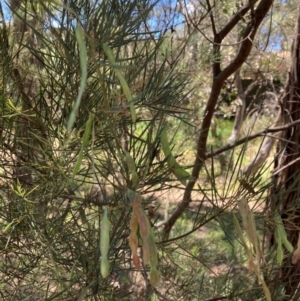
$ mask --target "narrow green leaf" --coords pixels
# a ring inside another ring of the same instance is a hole
[[[107,258],[108,253],[110,244],[110,238],[109,234],[110,228],[110,222],[108,218],[108,211],[106,206],[104,206],[103,209],[104,211],[103,216],[101,222],[100,244],[101,258],[101,273],[103,278],[107,277],[109,273],[109,262]]]
[[[116,74],[124,91],[126,97],[129,104],[132,121],[134,123],[136,123],[136,113],[131,92],[126,80],[122,73],[120,69],[115,67],[116,63],[114,56],[112,51],[108,45],[104,43],[103,46],[104,51],[113,67]]]
[[[167,135],[165,128],[161,131],[160,139],[162,147],[164,154],[167,159],[168,166],[172,172],[183,185],[186,185],[187,180],[192,180],[193,178],[176,160],[172,153],[168,140]]]
[[[80,57],[81,77],[79,90],[77,98],[74,106],[69,117],[68,123],[67,126],[69,132],[72,128],[74,124],[76,117],[77,112],[79,108],[84,90],[86,85],[87,77],[87,52],[85,43],[84,38],[84,33],[82,28],[81,25],[77,24],[75,31],[75,33],[77,41],[79,48]]]

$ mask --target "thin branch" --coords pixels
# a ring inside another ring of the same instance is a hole
[[[283,170],[296,162],[300,160],[300,158],[297,158],[295,159],[282,167],[280,169],[276,170],[273,171],[273,176],[279,173]]]
[[[220,154],[233,148],[234,148],[239,145],[243,144],[259,137],[264,136],[269,133],[273,133],[286,130],[300,124],[300,120],[299,120],[292,122],[289,124],[283,126],[266,129],[263,130],[254,134],[250,135],[239,140],[233,145],[228,144],[211,153],[206,153],[205,158],[206,159],[208,159],[212,157]]]
[[[211,6],[209,0],[206,0],[208,8],[208,10],[210,13],[211,24],[214,36],[218,35],[217,34],[217,32],[214,19]]]
[[[232,74],[239,68],[240,68],[247,58],[251,50],[253,43],[253,41],[259,26],[263,20],[270,8],[273,2],[272,0],[262,0],[259,4],[255,11],[255,13],[251,20],[248,24],[245,30],[244,34],[244,38],[248,36],[249,38],[243,41],[236,57],[231,64],[228,65],[218,76],[228,78]]]
[[[237,24],[239,21],[243,19],[244,15],[248,12],[250,8],[250,4],[248,2],[247,4],[240,8],[237,12],[229,21],[219,33],[219,36],[222,41],[232,30]],[[254,1],[257,2],[257,1],[258,0]]]
[[[195,29],[200,32],[207,41],[214,45],[221,46],[230,46],[237,45],[241,44],[244,40],[248,38],[248,36],[244,37],[243,39],[238,42],[227,44],[220,43],[222,42],[222,41],[226,36],[241,19],[243,19],[243,16],[248,12],[250,8],[249,4],[247,4],[241,8],[230,20],[227,24],[219,33],[215,33],[216,29],[215,30],[213,29],[214,36],[214,40],[212,40],[208,37],[205,34],[202,29],[200,29],[198,25],[201,22],[199,21],[197,25],[190,16],[189,14],[186,15],[188,19],[188,22],[192,24]],[[201,20],[205,18],[208,14],[212,14],[210,10],[208,10],[207,14],[204,15],[201,19]],[[214,27],[214,23],[213,22],[212,27]],[[233,26],[232,28],[230,27]]]

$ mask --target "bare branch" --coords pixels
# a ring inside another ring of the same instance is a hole
[[[184,211],[191,201],[191,194],[195,184],[199,176],[199,174],[206,156],[205,150],[211,121],[216,104],[225,80],[238,69],[240,68],[243,62],[247,59],[252,47],[252,42],[259,26],[269,10],[273,2],[272,0],[261,0],[245,30],[243,38],[250,36],[242,42],[238,53],[234,61],[227,66],[222,72],[220,69],[220,62],[213,63],[213,69],[214,77],[210,96],[207,103],[201,128],[197,145],[197,152],[192,172],[193,180],[189,181],[186,187],[182,201],[180,202],[175,210],[166,223],[164,229],[164,235],[167,239],[174,224]],[[234,21],[230,21],[221,31],[219,35],[215,37],[218,43],[222,41],[222,40],[238,22],[241,18],[241,16],[236,14]],[[214,45],[215,51],[218,51],[219,46]],[[251,7],[249,4],[247,10]]]
[[[259,137],[265,136],[266,134],[271,133],[275,133],[280,131],[284,131],[294,127],[300,124],[300,120],[296,120],[296,121],[290,123],[283,126],[276,127],[262,130],[262,131],[256,133],[243,138],[239,140],[233,145],[228,144],[211,153],[206,153],[205,158],[206,159],[207,159],[220,154],[231,149],[232,149],[237,146],[243,144]]]

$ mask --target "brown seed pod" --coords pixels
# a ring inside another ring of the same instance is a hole
[[[143,243],[142,249],[143,261],[144,265],[148,265],[150,262],[150,257],[148,245],[145,243]]]
[[[140,260],[137,254],[133,254],[133,262],[135,266],[138,270],[141,269]]]
[[[149,259],[150,267],[152,268],[156,268],[158,264],[158,260],[156,244],[154,238],[153,232],[151,231],[150,235],[148,237],[147,241],[147,245],[149,252]]]
[[[130,228],[131,232],[129,238],[129,245],[131,249],[133,257],[133,262],[136,268],[139,269],[141,268],[140,263],[140,261],[137,253],[138,247],[138,240],[137,233],[139,225],[139,215],[141,203],[141,196],[140,194],[136,194],[133,204],[133,209],[131,218],[130,223]]]
[[[133,254],[137,253],[138,245],[138,238],[136,234],[135,233],[131,233],[129,237],[129,245],[131,249]]]
[[[140,207],[139,214],[139,226],[141,238],[143,239],[143,242],[146,242],[149,234],[151,232],[151,228],[147,215],[143,209],[141,208]]]

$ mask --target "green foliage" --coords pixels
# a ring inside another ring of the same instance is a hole
[[[126,232],[129,227],[131,203],[125,193],[128,188],[139,189],[143,193],[159,184],[163,188],[169,180],[170,170],[164,158],[150,159],[160,140],[160,132],[168,120],[179,118],[184,111],[183,100],[185,96],[186,83],[173,72],[162,58],[158,56],[163,39],[156,39],[154,34],[143,27],[153,6],[146,1],[106,1],[72,1],[65,6],[55,2],[45,3],[11,3],[12,23],[2,27],[8,35],[1,35],[1,45],[11,45],[3,61],[10,61],[6,71],[1,71],[2,95],[3,100],[2,117],[4,135],[1,152],[6,155],[2,165],[1,226],[1,257],[4,262],[11,261],[12,277],[23,283],[16,287],[6,277],[8,273],[6,263],[1,268],[1,285],[5,286],[3,299],[15,294],[20,301],[29,296],[31,300],[89,300],[97,296],[106,300],[126,299],[133,281],[128,242]],[[17,25],[26,36],[25,41],[13,30]],[[109,209],[109,220],[101,205]],[[30,12],[31,16],[27,20],[25,12]],[[119,291],[114,288],[117,282],[120,287]],[[154,270],[153,283],[158,272]]]
[[[0,295],[3,300],[62,300],[208,300],[219,298],[231,300],[264,300],[261,275],[270,289],[273,300],[284,300],[284,283],[276,280],[278,265],[289,257],[283,246],[290,252],[295,249],[293,260],[297,260],[299,248],[289,242],[287,224],[293,224],[293,218],[274,217],[274,213],[281,210],[279,201],[271,206],[265,201],[271,187],[276,184],[271,176],[272,158],[252,177],[240,178],[240,171],[259,151],[262,139],[253,140],[213,156],[208,155],[224,146],[231,133],[233,122],[225,118],[217,119],[217,138],[210,134],[206,146],[207,156],[192,195],[191,205],[180,217],[172,231],[169,240],[163,240],[160,224],[183,198],[185,185],[193,179],[190,175],[195,155],[195,147],[212,79],[210,68],[213,61],[220,60],[224,64],[235,55],[236,45],[227,46],[216,54],[209,42],[211,19],[203,13],[209,11],[207,1],[195,13],[202,21],[203,32],[187,34],[189,29],[178,26],[176,34],[167,34],[169,24],[155,31],[152,27],[160,23],[152,22],[159,10],[167,8],[151,1],[96,1],[70,0],[63,3],[55,1],[11,1],[8,6],[12,16],[11,23],[4,22],[4,13],[0,5],[2,17],[0,31],[1,68],[0,73],[1,146],[0,215]],[[256,234],[261,242],[268,229],[278,228],[276,248],[263,248],[265,263],[257,273],[249,271],[247,263],[251,250],[251,238],[244,235],[250,227],[242,228],[243,222],[236,204],[242,199],[246,200],[256,223]],[[236,10],[236,2],[218,1],[212,9],[217,27],[224,25]],[[246,138],[253,131],[269,126],[270,116],[265,115],[254,119],[250,116],[246,121],[243,134]],[[140,196],[137,212],[142,212],[145,229],[140,228],[132,215],[136,195]],[[274,198],[280,200],[297,187],[297,177],[289,189],[273,193]],[[266,72],[274,57],[269,55],[261,64],[254,66]],[[226,107],[220,98],[219,110],[230,116],[232,106]],[[236,44],[236,32],[230,32],[225,43]],[[234,90],[224,96],[231,104],[237,94]],[[293,200],[295,207],[299,206],[297,196]],[[232,211],[236,217],[234,226]]]

